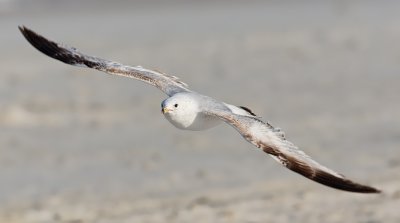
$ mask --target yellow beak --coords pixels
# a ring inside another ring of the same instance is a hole
[[[172,111],[171,110],[165,107],[163,108],[162,108],[161,112],[164,114],[170,112],[168,111]]]

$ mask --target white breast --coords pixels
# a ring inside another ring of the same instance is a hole
[[[165,116],[168,121],[176,127],[180,129],[186,130],[199,131],[208,129],[216,126],[222,123],[223,122],[219,119],[213,116],[203,115],[205,114],[199,113],[194,116],[181,116],[177,117],[173,115],[167,113]]]

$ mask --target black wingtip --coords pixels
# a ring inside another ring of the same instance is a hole
[[[350,192],[363,193],[381,193],[381,190],[379,190],[373,187],[357,183],[345,178],[339,178],[328,173],[320,171],[318,171],[311,179],[324,185],[338,189]]]
[[[368,186],[362,185],[358,185],[358,188],[354,190],[348,190],[349,192],[364,193],[368,193],[366,194],[371,193],[369,194],[378,193],[382,193],[382,191],[378,189]]]
[[[363,193],[381,193],[383,192],[379,189],[369,186],[361,185],[363,187],[364,191]]]
[[[80,64],[84,64],[88,63],[76,50],[62,45],[48,39],[40,35],[28,28],[24,26],[18,26],[19,29],[27,41],[34,47],[41,52],[48,56],[68,64],[75,65]]]
[[[29,33],[34,33],[33,31],[22,25],[19,25],[18,28],[25,38],[26,39],[29,41]]]
[[[382,193],[382,191],[378,189],[372,187],[366,186],[366,187],[363,193]]]
[[[374,188],[371,188],[373,189],[369,192],[366,193],[382,193],[382,191],[378,189]]]
[[[326,186],[345,191],[359,193],[381,193],[381,191],[373,187],[357,183],[350,180],[339,174],[334,174],[331,172],[318,168],[311,166],[306,162],[295,157],[289,156],[282,154],[278,154],[281,156],[278,156],[285,166],[293,171],[306,177],[310,179]],[[263,150],[268,153],[270,151],[264,148]]]
[[[19,25],[18,28],[25,38],[31,43],[32,43],[31,40],[35,37],[42,37],[30,29],[23,25]]]
[[[38,50],[43,53],[49,56],[58,59],[60,59],[56,57],[58,52],[62,51],[64,49],[59,48],[58,44],[45,38],[42,36],[36,33],[30,29],[24,26],[18,26],[18,27],[20,31],[28,42]]]
[[[75,48],[71,47],[61,44],[59,44],[44,37],[40,35],[28,28],[24,26],[17,26],[27,41],[34,47],[41,52],[50,57],[58,60],[67,64],[78,66],[83,66],[91,68],[99,69],[103,68],[104,64],[100,63],[96,58],[87,56],[79,52]]]

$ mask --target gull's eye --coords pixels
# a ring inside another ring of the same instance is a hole
[[[175,109],[177,106],[178,108],[178,104],[174,104]]]

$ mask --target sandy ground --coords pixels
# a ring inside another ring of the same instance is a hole
[[[177,1],[160,4],[156,1],[127,3],[122,1],[112,4],[106,2],[48,1],[2,1],[0,5],[0,75],[0,223],[32,222],[36,223],[61,222],[75,223],[86,222],[319,222],[396,223],[400,221],[400,13],[400,3],[395,1],[302,1],[234,2],[192,2]],[[287,170],[246,142],[230,126],[220,126],[206,132],[186,132],[174,128],[160,115],[160,102],[166,97],[161,92],[140,82],[106,75],[95,71],[71,67],[45,57],[29,46],[16,29],[21,23],[53,39],[70,44],[85,52],[129,64],[155,68],[180,77],[195,90],[233,104],[246,105],[273,124],[285,130],[288,138],[317,160],[357,181],[375,186],[385,191],[380,195],[362,195],[338,191],[307,180]]]

